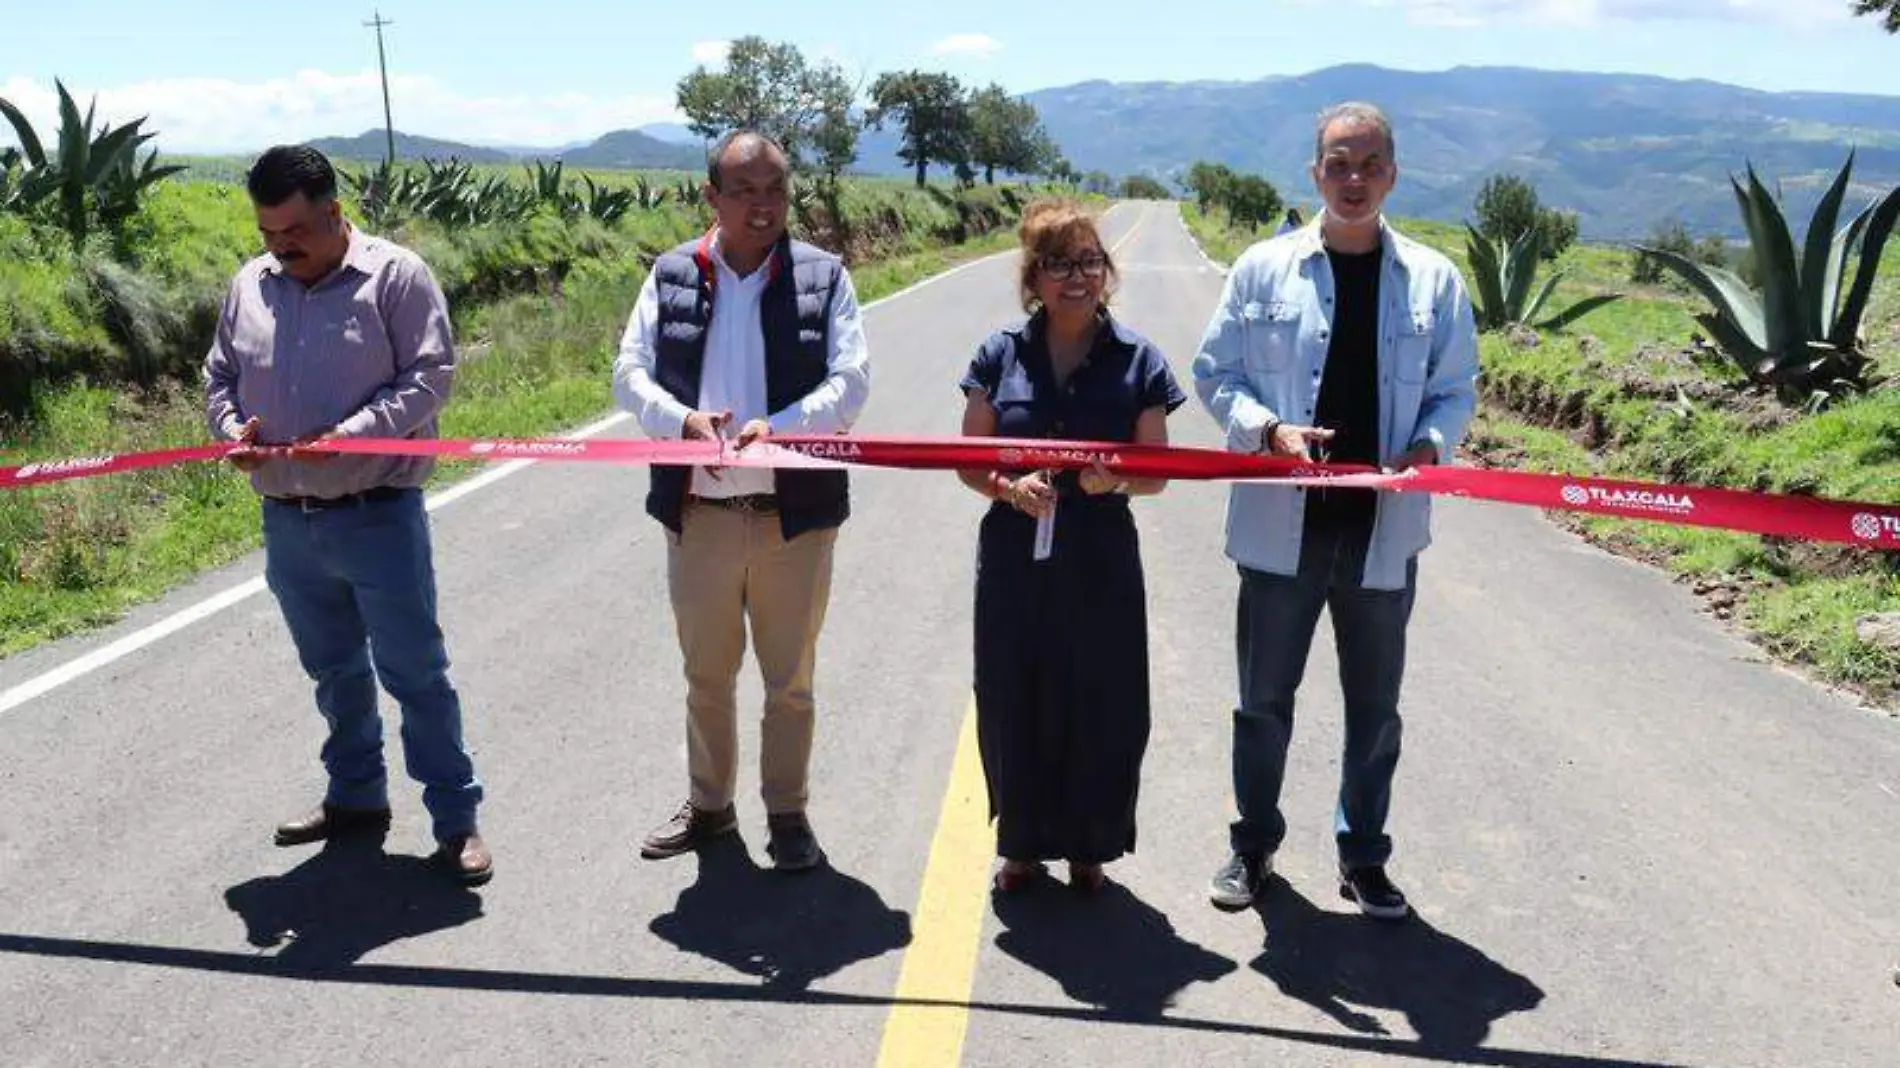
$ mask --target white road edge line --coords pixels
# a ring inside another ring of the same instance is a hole
[[[266,590],[264,578],[254,577],[17,685],[0,693],[1,715],[95,671]],[[463,497],[486,488],[536,463],[531,460],[512,460],[428,497],[424,506],[432,512]],[[863,305],[864,312],[911,294],[933,283],[995,259],[1017,253],[1012,249],[974,260],[929,277],[899,291]],[[619,412],[562,436],[569,440],[578,440],[596,436],[630,419],[629,413]]]
[[[1221,276],[1225,276],[1229,271],[1229,266],[1224,266],[1213,259],[1206,251],[1192,229],[1186,222],[1184,214],[1177,212],[1177,220],[1195,249],[1213,270]]]

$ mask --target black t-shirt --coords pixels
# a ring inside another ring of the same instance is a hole
[[[1315,426],[1336,431],[1323,449],[1331,462],[1378,465],[1384,459],[1379,455],[1378,316],[1382,252],[1376,249],[1367,253],[1348,254],[1327,250],[1335,285],[1334,313],[1326,362],[1314,418]],[[1305,513],[1307,530],[1328,529],[1369,539],[1377,508],[1376,491],[1365,489],[1309,490]]]

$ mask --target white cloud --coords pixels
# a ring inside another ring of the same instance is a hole
[[[931,46],[930,52],[937,55],[962,55],[986,58],[995,54],[1003,48],[1002,42],[986,34],[973,33],[951,35],[936,42]]]
[[[691,54],[695,62],[704,65],[714,65],[724,62],[730,52],[731,40],[710,40],[695,43],[692,47]]]
[[[375,70],[344,74],[307,70],[288,77],[252,82],[205,78],[161,79],[102,89],[97,94],[98,119],[119,124],[147,115],[146,129],[158,132],[157,146],[169,153],[249,152],[274,144],[334,135],[351,136],[383,125],[380,84]],[[595,137],[610,130],[681,119],[672,95],[513,94],[472,95],[430,76],[391,77],[390,90],[395,127],[403,132],[478,143],[551,146]],[[17,77],[0,84],[0,96],[20,106],[46,141],[51,138],[57,119],[57,99],[52,85]],[[0,144],[14,143],[10,126],[0,121]],[[83,111],[88,99],[77,100]]]

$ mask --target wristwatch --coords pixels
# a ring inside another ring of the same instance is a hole
[[[1261,431],[1259,453],[1270,454],[1274,451],[1273,438],[1274,433],[1283,421],[1276,418],[1269,418]]]

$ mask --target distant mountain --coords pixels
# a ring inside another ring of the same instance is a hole
[[[444,160],[455,158],[469,163],[502,164],[539,159],[560,159],[575,167],[702,170],[706,156],[696,142],[692,145],[670,143],[634,130],[619,130],[585,142],[554,148],[481,146],[396,132],[395,137],[398,160]],[[380,162],[386,155],[386,139],[383,130],[371,130],[352,138],[321,138],[308,143],[332,158],[362,163]]]
[[[1087,82],[1026,94],[1071,162],[1082,171],[1150,175],[1173,183],[1198,159],[1264,174],[1287,195],[1309,199],[1314,116],[1325,106],[1345,99],[1367,99],[1387,109],[1396,125],[1402,179],[1391,203],[1393,212],[1456,221],[1468,217],[1476,190],[1491,173],[1515,172],[1535,182],[1545,203],[1579,212],[1585,237],[1611,239],[1646,236],[1658,222],[1675,215],[1697,232],[1737,235],[1742,231],[1727,178],[1751,161],[1801,223],[1851,147],[1856,147],[1855,202],[1900,182],[1900,98],[1848,94],[1770,93],[1706,81],[1680,81],[1651,76],[1486,68],[1415,72],[1353,65],[1245,82]],[[703,168],[702,142],[677,124],[651,124],[639,130],[616,130],[578,148],[500,150],[397,134],[403,158],[460,158],[488,163],[541,156],[590,167]],[[857,172],[905,175],[895,128],[863,133]],[[384,155],[380,130],[354,138],[315,142],[342,158],[375,161]]]
[[[604,135],[585,147],[571,150],[560,155],[570,166],[602,168],[654,168],[704,170],[706,153],[698,144],[686,145],[667,142],[636,130],[617,130]]]
[[[698,146],[702,144],[702,139],[685,125],[672,123],[651,123],[640,127],[637,131],[656,139],[671,143]]]
[[[508,163],[517,158],[508,151],[413,135],[398,131],[394,134],[397,158],[403,160],[446,160],[452,157],[473,163]],[[386,157],[387,141],[385,131],[376,128],[351,138],[327,137],[308,142],[310,146],[334,159],[366,163],[380,162]]]
[[[1900,181],[1900,99],[1865,95],[1763,92],[1715,83],[1633,75],[1556,72],[1511,68],[1463,68],[1423,74],[1358,65],[1248,82],[1130,83],[1090,82],[1028,94],[1055,139],[1078,169],[1176,179],[1197,159],[1264,174],[1285,192],[1310,197],[1314,117],[1325,105],[1360,98],[1379,104],[1395,121],[1402,181],[1391,202],[1394,212],[1456,221],[1468,217],[1473,196],[1487,175],[1508,170],[1534,180],[1545,203],[1579,211],[1586,237],[1613,238],[1646,235],[1657,221],[1674,214],[1698,231],[1741,232],[1727,177],[1752,161],[1766,183],[1779,183],[1791,209],[1802,221],[1852,146],[1857,146],[1855,177],[1859,201]]]

